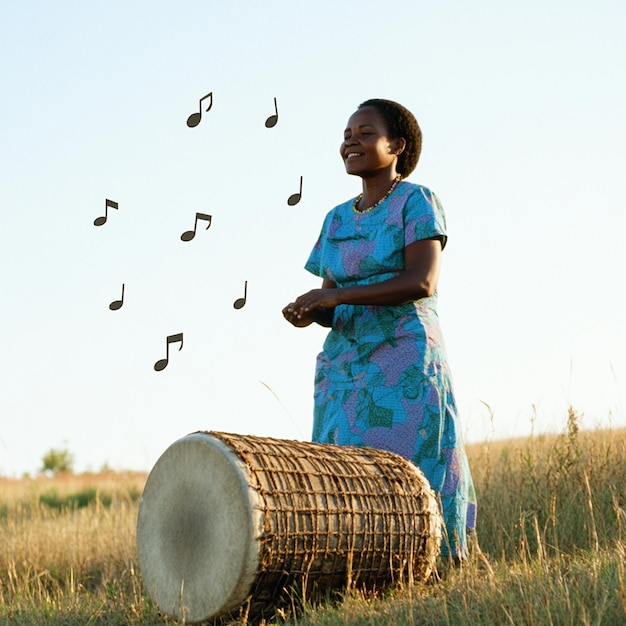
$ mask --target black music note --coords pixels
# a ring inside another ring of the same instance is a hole
[[[122,284],[122,291],[121,298],[122,299],[111,302],[109,306],[110,310],[116,310],[120,309],[123,305],[124,301],[124,292],[125,286],[126,285]]]
[[[268,128],[271,128],[275,126],[278,120],[277,100],[275,96],[274,98],[275,114],[268,117],[265,122],[265,126]]]
[[[169,347],[170,343],[180,342],[179,351],[182,350],[183,344],[183,333],[179,333],[177,334],[168,336],[166,340],[166,358],[158,361],[154,364],[154,371],[161,371],[167,367],[169,360]]]
[[[233,305],[235,309],[240,309],[244,307],[246,303],[247,299],[247,281],[246,279],[244,286],[244,294],[243,298],[238,298],[238,299],[234,301]]]
[[[108,208],[118,209],[118,203],[112,200],[106,199],[105,202],[105,215],[99,217],[94,220],[94,226],[100,226],[106,223],[108,215]]]
[[[197,212],[196,215],[193,230],[189,230],[184,232],[181,236],[181,240],[186,242],[191,240],[195,237],[198,219],[208,221],[208,224],[205,230],[207,230],[211,227],[212,216],[210,215]]]
[[[303,178],[301,175],[300,180],[300,189],[298,193],[293,194],[289,197],[287,201],[288,205],[293,206],[297,204],[301,199],[302,195],[302,184]]]
[[[187,126],[191,128],[196,127],[200,122],[202,118],[202,102],[208,98],[210,101],[208,106],[205,112],[208,112],[211,108],[213,103],[213,99],[212,92],[211,92],[199,100],[199,112],[194,113],[189,116],[187,120]]]

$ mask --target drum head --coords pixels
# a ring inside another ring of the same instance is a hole
[[[165,451],[149,474],[139,507],[137,531],[137,545],[139,564],[147,593],[155,600],[163,612],[188,622],[201,621],[217,617],[242,605],[248,596],[257,570],[259,549],[257,539],[261,532],[262,522],[257,493],[250,488],[246,469],[241,461],[223,442],[204,433],[195,433],[178,440]]]

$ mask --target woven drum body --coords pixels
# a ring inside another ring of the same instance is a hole
[[[380,588],[392,582],[426,580],[436,565],[441,538],[441,521],[437,500],[421,470],[403,458],[387,451],[211,432],[195,432],[175,442],[163,453],[149,474],[140,504],[137,529],[138,559],[146,590],[163,612],[188,622],[211,620],[243,608],[249,616],[274,615],[274,610],[297,588],[299,597],[309,598],[328,590],[356,586],[369,589]]]

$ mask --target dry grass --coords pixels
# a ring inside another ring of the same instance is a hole
[[[2,497],[0,501],[0,606],[0,623],[38,624],[47,623],[132,623],[98,618],[106,615],[128,614],[132,618],[141,615],[144,603],[141,594],[141,582],[135,566],[135,529],[138,501],[146,478],[144,474],[129,473],[78,474],[66,474],[52,478],[42,477],[20,480],[0,479]]]
[[[569,410],[562,434],[468,446],[479,500],[479,526],[469,564],[459,569],[442,569],[442,579],[408,588],[396,588],[374,598],[352,590],[339,601],[316,607],[300,607],[299,613],[279,612],[272,623],[305,626],[439,624],[516,624],[626,624],[626,579],[624,574],[626,505],[626,430],[579,432],[576,412]],[[143,626],[150,624],[172,624],[142,592],[141,576],[136,567],[135,528],[139,497],[146,475],[104,473],[17,480],[0,479],[0,625],[82,624]]]

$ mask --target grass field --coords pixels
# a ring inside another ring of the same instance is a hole
[[[626,624],[626,586],[624,568],[626,553],[626,430],[578,431],[578,415],[570,409],[562,434],[468,446],[468,451],[478,494],[479,512],[477,536],[472,545],[470,563],[460,568],[442,568],[439,579],[409,587],[395,588],[371,598],[353,590],[334,603],[300,607],[298,612],[281,611],[268,624],[297,624],[304,626],[439,624],[444,625],[473,624],[573,625]],[[120,625],[137,626],[172,624],[144,594],[136,559],[135,528],[139,500],[146,478],[144,474],[103,472],[98,474],[62,475],[52,478],[0,479],[0,625]]]

